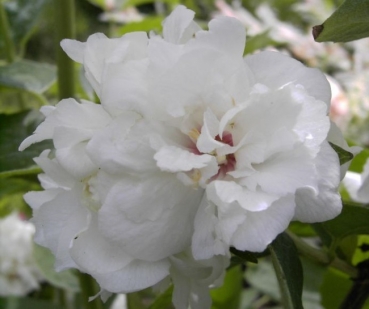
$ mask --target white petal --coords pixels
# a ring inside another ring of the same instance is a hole
[[[98,168],[91,160],[86,152],[86,143],[80,143],[68,148],[63,148],[56,151],[56,157],[61,166],[69,173],[77,179],[82,179],[90,175],[95,172]]]
[[[353,200],[356,201],[365,203],[367,201],[362,201],[358,198],[357,193],[359,189],[362,185],[362,178],[360,174],[355,172],[348,171],[342,181],[342,182]]]
[[[207,195],[209,200],[215,203],[219,208],[228,207],[233,207],[231,206],[225,206],[232,203],[237,202],[240,206],[246,210],[255,211],[261,211],[269,207],[279,196],[274,194],[264,192],[260,190],[252,191],[232,181],[215,180],[208,185],[206,189]]]
[[[287,193],[294,193],[296,189],[306,186],[310,186],[313,188],[317,188],[317,180],[316,169],[312,158],[308,151],[304,146],[300,146],[300,147],[271,156],[270,158],[259,164],[253,166],[256,172],[249,176],[242,179],[242,184],[251,187],[256,187],[258,184],[263,191],[278,195],[284,195]]]
[[[365,163],[363,172],[361,178],[362,176],[362,185],[359,189],[357,193],[358,198],[366,203],[368,203],[369,201],[369,161],[368,159],[366,163]]]
[[[136,111],[140,113],[144,112],[147,105],[147,83],[146,85],[148,63],[147,59],[142,59],[133,61],[110,64],[105,69],[105,75],[104,82],[101,86],[101,100],[103,105],[112,115],[116,115],[122,113],[122,111]]]
[[[322,144],[321,151],[318,153],[315,164],[316,164],[318,173],[317,177],[318,181],[318,190],[314,190],[311,188],[301,188],[296,193],[296,208],[295,219],[305,222],[319,222],[329,220],[335,217],[341,212],[342,206],[341,198],[338,192],[338,188],[340,180],[338,156],[332,148],[326,142]]]
[[[32,191],[25,194],[23,198],[24,198],[25,202],[35,211],[36,211],[44,204],[54,199],[61,191],[60,189],[49,189],[51,190],[39,191]]]
[[[129,264],[134,259],[129,256],[120,248],[103,237],[98,229],[97,222],[97,218],[96,214],[92,214],[91,222],[86,230],[82,232],[73,240],[73,244],[70,250],[71,257],[80,267],[80,268],[89,273],[99,272],[100,273],[111,272],[119,270]]]
[[[208,201],[205,195],[204,195],[194,221],[194,233],[192,237],[192,253],[195,259],[198,260],[209,259],[216,255],[226,255],[228,249],[228,245],[222,241],[222,237],[219,237],[217,232],[218,226],[217,228],[218,219],[215,215],[216,207],[212,203]]]
[[[201,129],[201,133],[197,141],[196,145],[198,150],[203,153],[209,153],[217,148],[222,147],[224,143],[215,140],[216,135],[218,135],[219,127],[219,121],[209,108],[204,114],[203,125]]]
[[[112,174],[116,174],[129,171],[143,171],[147,172],[157,170],[156,163],[153,158],[155,152],[151,147],[148,135],[154,130],[145,120],[139,120],[140,116],[136,113],[132,112],[125,112],[112,121],[108,126],[94,135],[87,145],[86,149],[89,156],[96,165],[107,172]]]
[[[275,202],[266,210],[258,212],[247,212],[246,219],[238,228],[234,235],[230,245],[232,245],[239,250],[243,251],[260,252],[264,250],[277,236],[279,234],[285,230],[288,226],[293,217],[295,208],[294,195],[288,195],[281,198]]]
[[[181,254],[170,258],[172,266],[170,270],[174,286],[173,297],[173,302],[176,308],[187,309],[190,304],[190,308],[199,309],[210,309],[211,305],[211,300],[208,286],[221,283],[223,279],[225,269],[229,263],[229,257],[217,256],[211,259],[196,261],[191,257],[189,253],[185,254]]]
[[[210,47],[225,53],[229,56],[236,59],[243,56],[245,46],[246,38],[246,31],[244,26],[236,18],[224,17],[219,17],[210,21],[209,26],[209,31],[201,31],[196,34],[196,40],[192,41],[190,46],[193,48],[202,47]]]
[[[129,254],[140,259],[150,261],[156,261],[181,251],[190,243],[193,227],[192,222],[203,194],[201,189],[195,190],[185,186],[173,176],[158,173],[145,175],[143,179],[136,179],[132,177],[127,177],[113,187],[99,213],[99,228],[108,239],[117,243]]]
[[[193,169],[199,169],[205,167],[215,160],[213,156],[205,154],[201,155],[198,155],[177,147],[171,146],[163,146],[154,156],[158,167],[163,171],[174,172],[185,171],[189,171]]]
[[[53,139],[55,129],[57,126],[75,128],[78,135],[79,133],[79,129],[86,130],[95,130],[106,125],[111,119],[104,109],[100,105],[85,101],[82,105],[73,99],[65,99],[58,103],[52,111],[47,116],[44,122],[40,124],[32,135],[23,141],[19,148],[21,151],[32,144],[47,139]]]
[[[180,44],[183,40],[185,33],[185,39],[191,36],[186,33],[186,29],[188,29],[191,25],[191,29],[198,30],[192,24],[195,13],[192,11],[186,8],[182,5],[180,5],[163,21],[163,36],[166,41],[176,44]]]
[[[76,40],[67,39],[63,39],[60,44],[65,53],[74,61],[79,63],[83,63],[84,56],[86,45],[86,43],[83,43]]]
[[[152,286],[168,276],[170,263],[166,260],[162,260],[157,262],[148,262],[135,260],[120,270],[111,272],[95,273],[92,274],[102,288],[114,293],[129,293],[145,289]]]
[[[49,159],[48,157],[49,151],[43,151],[40,156],[33,159],[39,167],[40,166],[45,173],[40,175],[39,178],[42,184],[45,189],[50,188],[57,188],[61,187],[65,189],[69,189],[72,188],[75,182],[75,178],[64,169],[63,169],[59,163],[56,159]],[[47,180],[48,184],[46,188],[44,185],[43,180]]]
[[[311,96],[326,103],[328,108],[330,104],[331,94],[330,86],[323,73],[316,69],[308,68],[298,61],[279,52],[263,51],[245,58],[246,63],[249,65],[255,76],[257,82],[264,84],[270,88],[277,89],[289,83],[300,84],[304,87]]]
[[[82,231],[86,229],[88,222],[88,211],[81,203],[81,197],[77,190],[60,192],[54,199],[44,204],[35,212],[32,221],[36,227],[35,242],[50,249],[56,257],[56,262],[55,266],[58,271],[71,267],[78,268],[68,252],[74,238]]]

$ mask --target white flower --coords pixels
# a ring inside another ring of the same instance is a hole
[[[352,171],[347,172],[344,179],[343,178],[343,183],[349,193],[352,200],[361,203],[369,203],[369,160],[367,160],[363,168],[363,173],[350,172]]]
[[[39,288],[39,283],[42,279],[41,273],[36,264],[33,254],[33,236],[35,229],[32,223],[20,219],[19,214],[14,213],[4,218],[0,219],[0,296],[23,296],[31,291]]]
[[[337,189],[340,179],[338,156],[328,144],[327,135],[331,125],[327,114],[330,98],[329,84],[322,73],[276,52],[263,52],[244,58],[245,30],[237,20],[230,18],[218,18],[209,22],[209,31],[204,31],[193,21],[194,13],[180,5],[163,23],[163,37],[141,33],[131,33],[119,39],[109,39],[101,35],[92,35],[85,44],[65,39],[61,44],[71,58],[83,64],[87,78],[101,99],[101,105],[69,99],[43,109],[46,119],[29,138],[22,143],[21,149],[44,139],[52,139],[56,150],[43,152],[36,162],[46,173],[39,176],[45,191],[28,193],[25,197],[34,210],[37,242],[51,249],[56,256],[56,269],[74,267],[92,275],[104,290],[122,293],[136,291],[156,284],[170,277],[175,286],[173,300],[176,308],[210,308],[208,287],[219,282],[228,263],[230,245],[240,250],[261,251],[294,219],[309,222],[328,220],[339,214],[342,205]]]

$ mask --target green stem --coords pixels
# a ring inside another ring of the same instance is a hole
[[[358,278],[358,270],[346,262],[336,257],[332,259],[329,255],[324,252],[309,245],[299,237],[289,231],[286,231],[289,236],[291,237],[294,242],[296,247],[300,254],[320,264],[324,265],[328,265],[337,269],[347,274],[352,278]]]
[[[72,39],[75,38],[75,9],[74,0],[54,0],[55,4],[56,35],[57,64],[58,70],[58,77],[59,99],[74,97],[75,93],[75,84],[74,67],[74,63],[64,52],[60,46],[60,41],[63,39],[68,38]]]
[[[272,246],[268,246],[270,252],[273,265],[275,271],[279,286],[284,309],[294,309],[294,303],[291,297],[291,296],[287,282],[286,277],[279,261],[277,255]]]
[[[35,92],[30,91],[29,94],[31,94],[40,104],[40,106],[44,106],[49,105],[49,104],[46,98],[42,95]]]
[[[98,292],[97,288],[96,287],[94,279],[89,275],[88,274],[80,273],[79,276],[82,300],[83,307],[86,309],[103,309],[102,300],[98,297],[91,301],[89,301],[89,297],[91,297],[95,296]]]
[[[0,30],[2,33],[5,43],[5,51],[7,62],[11,63],[14,62],[15,58],[15,50],[13,42],[11,36],[9,24],[6,12],[3,4],[3,0],[0,0]]]

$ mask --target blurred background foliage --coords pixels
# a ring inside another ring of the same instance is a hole
[[[75,0],[75,38],[84,42],[92,33],[101,32],[110,37],[117,37],[132,31],[160,32],[162,21],[176,5],[182,4],[195,11],[198,23],[205,28],[209,20],[215,16],[224,15],[236,17],[245,25],[248,34],[245,54],[261,49],[277,49],[294,57],[309,66],[318,68],[327,74],[332,86],[332,100],[331,117],[342,129],[350,145],[359,145],[365,149],[351,162],[350,170],[361,173],[364,165],[369,156],[369,109],[369,44],[368,39],[346,43],[315,43],[311,33],[313,26],[322,24],[342,2],[341,0],[241,0],[237,1],[211,0]],[[15,211],[28,219],[32,213],[21,197],[26,191],[41,189],[37,177],[41,170],[33,164],[32,158],[50,145],[46,142],[37,144],[20,153],[18,149],[20,142],[32,133],[42,118],[38,110],[41,106],[49,104],[54,105],[59,101],[57,78],[56,56],[59,43],[56,37],[56,22],[60,13],[56,8],[57,0],[0,0],[0,217],[4,218]],[[337,256],[351,266],[364,265],[369,258],[369,209],[356,206],[345,207],[345,214],[331,222],[311,225],[293,222],[289,230],[331,258],[318,264],[305,257],[301,258],[304,273],[303,304],[305,309],[336,309],[340,307],[355,284],[364,284],[363,289],[369,290],[368,283],[356,282],[343,272],[328,266]],[[0,309],[87,308],[97,308],[162,309],[171,308],[171,289],[159,292],[147,290],[124,297],[112,297],[105,305],[98,298],[87,304],[86,299],[99,291],[89,276],[70,271],[58,273],[53,272],[53,257],[46,249],[35,246],[34,257],[42,275],[39,288],[21,295],[5,295],[0,292]],[[252,257],[239,259],[235,255],[233,267],[227,273],[224,286],[212,291],[213,309],[241,309],[282,308],[279,289],[269,255],[258,259],[256,264]],[[85,79],[80,66],[76,64],[74,68],[76,98],[95,100],[95,95]],[[353,203],[347,191],[342,187],[342,196],[346,202]],[[368,300],[362,308],[369,308]],[[303,252],[303,243],[298,251]]]

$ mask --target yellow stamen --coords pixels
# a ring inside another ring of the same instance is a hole
[[[188,134],[190,138],[191,138],[195,141],[197,141],[197,140],[200,135],[200,133],[198,129],[194,128],[188,133]]]
[[[191,179],[192,179],[194,183],[194,187],[197,187],[199,182],[200,181],[202,176],[200,170],[198,169],[194,169],[191,174]]]

